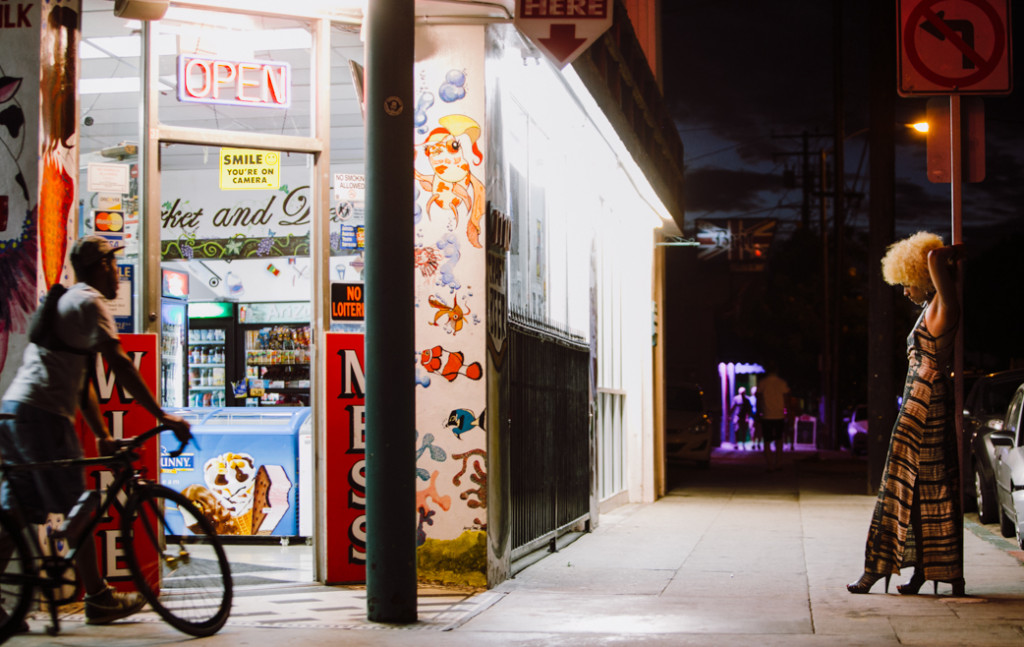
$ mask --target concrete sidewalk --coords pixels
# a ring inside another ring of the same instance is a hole
[[[881,580],[870,595],[849,595],[844,586],[862,573],[863,549],[875,497],[866,495],[865,465],[845,454],[787,453],[783,470],[766,474],[760,456],[749,452],[718,451],[709,470],[683,469],[674,474],[672,494],[654,504],[625,506],[601,517],[600,527],[490,591],[477,594],[423,589],[420,599],[420,622],[407,626],[384,626],[365,621],[365,591],[354,588],[308,586],[239,595],[227,626],[217,636],[193,641],[148,614],[108,627],[86,627],[79,616],[69,616],[57,638],[42,633],[43,621],[34,619],[32,634],[11,639],[10,645],[75,645],[133,647],[189,643],[199,645],[444,645],[450,647],[490,645],[904,645],[1024,645],[1024,569],[1015,544],[998,536],[998,526],[982,526],[969,514],[965,531],[965,566],[968,598],[949,598],[950,586],[942,585],[935,597],[929,582],[919,596],[898,596],[894,587],[910,574],[893,581],[887,596]]]

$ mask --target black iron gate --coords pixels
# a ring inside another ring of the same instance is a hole
[[[510,478],[513,560],[552,542],[562,534],[576,528],[589,517],[591,467],[590,462],[588,379],[589,350],[582,338],[527,321],[513,315],[509,329],[509,359]]]

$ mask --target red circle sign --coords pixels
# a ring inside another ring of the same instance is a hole
[[[982,13],[989,25],[981,25],[976,33],[984,33],[991,29],[991,52],[986,56],[978,51],[974,43],[969,43],[950,27],[942,15],[932,10],[933,5],[949,0],[924,0],[911,10],[904,23],[902,39],[906,56],[914,71],[927,81],[948,90],[968,89],[989,77],[1003,61],[1003,57],[1007,53],[1006,28],[998,12],[985,0],[957,0],[962,5],[972,5]],[[974,64],[974,70],[962,76],[951,76],[934,70],[934,61],[926,61],[919,49],[916,39],[923,29],[940,40],[946,40],[965,60],[969,59]]]

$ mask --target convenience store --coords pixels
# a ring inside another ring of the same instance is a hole
[[[78,198],[62,227],[40,219],[38,239],[68,242],[85,233],[105,234],[124,247],[119,323],[127,334],[159,333],[159,391],[164,404],[190,414],[200,434],[262,441],[261,426],[287,437],[288,450],[263,459],[242,441],[196,461],[204,463],[235,453],[251,457],[235,485],[246,486],[263,465],[282,468],[295,529],[248,529],[252,535],[313,543],[309,579],[349,582],[332,571],[331,558],[359,550],[329,551],[331,475],[358,478],[360,467],[343,462],[332,445],[331,369],[366,331],[361,318],[365,273],[365,120],[362,102],[362,2],[296,3],[173,2],[159,20],[138,22],[116,17],[108,0],[53,3],[80,16],[81,37],[70,39],[80,69],[74,135],[58,152]],[[655,390],[657,353],[651,351],[652,301],[657,301],[656,231],[682,212],[639,167],[574,69],[556,70],[511,24],[514,2],[417,2],[414,124],[416,203],[410,207],[415,259],[416,395],[418,528],[424,541],[472,551],[493,531],[495,477],[488,462],[494,458],[486,417],[495,341],[506,324],[506,311],[555,331],[582,331],[573,339],[599,359],[591,390],[598,416],[600,475],[576,524],[596,521],[600,506],[656,497]],[[467,566],[466,582],[493,584],[509,572],[507,551],[483,567]],[[40,259],[37,284],[71,280],[69,266],[54,257]],[[487,264],[488,241],[506,254],[498,266]],[[28,78],[33,71],[14,70],[5,53],[3,75]],[[13,217],[2,235],[11,236],[30,219]],[[16,358],[24,341],[11,337],[9,355]],[[496,289],[505,300],[495,312],[489,299]],[[350,520],[343,535],[359,534],[359,522]]]

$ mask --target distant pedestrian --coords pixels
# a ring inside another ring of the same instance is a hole
[[[758,413],[758,388],[756,385],[751,388],[751,392],[748,398],[751,405],[750,424],[749,424],[752,442],[752,447],[755,451],[761,448],[762,438],[761,428]]]
[[[739,387],[737,393],[734,397],[732,402],[731,411],[734,427],[734,446],[738,449],[745,449],[750,424],[752,416],[752,406],[749,399],[746,395],[746,387]]]
[[[859,580],[846,586],[851,593],[868,593],[874,583],[884,577],[887,590],[890,576],[909,566],[915,567],[912,579],[896,588],[902,595],[916,594],[927,579],[952,583],[954,596],[964,595],[960,477],[954,424],[953,387],[950,378],[955,336],[961,316],[954,276],[955,261],[961,251],[961,246],[944,247],[941,238],[931,233],[921,232],[891,245],[882,261],[883,277],[890,285],[902,284],[905,297],[924,308],[907,341],[909,364],[902,403],[892,434],[878,496],[866,543],[864,572]]]
[[[763,441],[763,450],[768,471],[773,471],[780,468],[783,449],[787,413],[786,404],[790,389],[785,380],[778,376],[774,363],[769,363],[765,375],[759,379],[756,389],[758,404],[757,408],[758,420]],[[774,455],[769,445],[774,442],[775,448]]]

